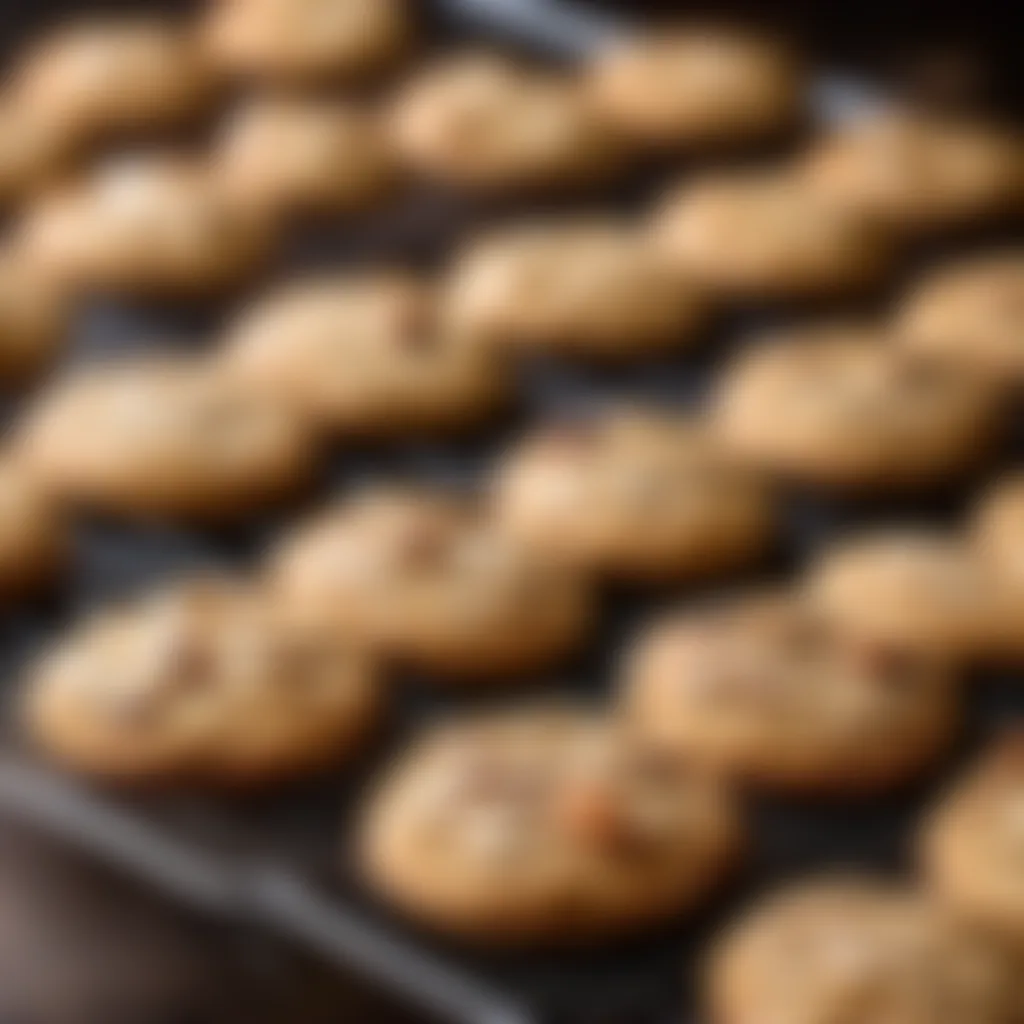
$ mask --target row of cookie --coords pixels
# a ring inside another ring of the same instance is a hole
[[[31,193],[62,174],[98,143],[184,125],[205,114],[232,79],[247,78],[286,82],[305,74],[350,79],[380,70],[406,49],[412,29],[402,0],[305,0],[246,0],[239,2],[216,0],[198,28],[152,17],[99,18],[73,22],[28,45],[9,68],[0,101],[0,131],[5,141],[0,159],[0,202],[10,202]]]
[[[885,787],[902,781],[933,761],[953,735],[958,715],[958,669],[968,661],[1020,661],[1024,654],[1024,483],[1012,477],[982,503],[971,548],[927,532],[881,534],[826,552],[792,593],[759,593],[664,617],[638,638],[624,666],[623,703],[635,728],[672,754],[781,788],[838,791]],[[713,572],[750,560],[764,540],[768,518],[751,481],[736,477],[692,436],[672,504],[684,514],[672,517],[591,473],[590,485],[559,533],[549,529],[540,550],[475,501],[426,488],[370,488],[328,509],[281,540],[261,574],[273,613],[415,669],[433,680],[478,682],[544,670],[581,645],[595,619],[595,597],[585,567],[664,576]],[[6,503],[5,554],[13,567],[6,583],[29,579],[27,558],[38,571],[52,565],[62,545],[53,524],[22,501]],[[136,695],[149,701],[167,676],[192,672],[193,658],[178,659],[178,645],[147,645],[144,678],[122,658]],[[78,685],[108,687],[107,673],[97,669]],[[619,474],[634,466],[628,449],[617,453]],[[220,643],[213,613],[197,620]],[[646,434],[631,424],[634,443],[657,436]],[[649,469],[652,445],[639,445]]]
[[[706,900],[741,863],[746,836],[737,805],[720,783],[692,763],[656,755],[622,724],[582,707],[556,704],[462,718],[436,726],[412,745],[371,789],[355,834],[345,842],[373,890],[422,925],[477,942],[536,946],[598,941],[680,916]],[[865,985],[880,1021],[890,998],[899,1024],[1015,1022],[1006,997],[1021,1011],[1016,974],[1003,975],[1001,988],[984,969],[964,972],[955,960],[990,947],[990,956],[1007,955],[1017,972],[1024,949],[1024,893],[1019,872],[1024,769],[1020,734],[1011,733],[928,819],[923,832],[928,885],[916,893],[890,883],[857,881],[815,883],[741,922],[714,958],[711,988],[714,1020],[831,1022],[851,992],[835,982],[846,981],[858,999]],[[948,982],[958,1001],[933,1003]]]

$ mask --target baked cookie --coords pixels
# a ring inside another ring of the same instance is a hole
[[[274,241],[271,219],[230,193],[210,170],[186,158],[158,155],[110,160],[81,181],[46,196],[28,210],[19,237],[29,258],[53,276],[76,287],[150,296],[205,296],[240,283],[263,264]]]
[[[9,599],[30,593],[50,582],[67,558],[70,544],[66,522],[59,509],[9,457],[0,464],[0,599]]]
[[[359,837],[358,859],[371,886],[387,900],[425,925],[481,943],[515,945],[594,942],[680,915],[708,896],[737,859],[742,841],[737,812],[725,793],[708,779],[636,746],[613,721],[576,707],[552,705],[466,719],[436,728],[404,755],[372,795]]]
[[[381,707],[381,686],[371,662],[335,631],[319,632],[289,619],[284,609],[236,584],[210,579],[185,582],[130,605],[101,613],[63,639],[30,675],[23,699],[23,719],[29,735],[48,755],[78,771],[129,783],[158,782],[208,785],[263,784],[325,768],[351,755],[365,738]]]
[[[1020,867],[1024,851],[1024,731],[1018,726],[999,738],[968,775],[953,788],[927,820],[922,837],[922,857],[927,877],[941,901],[960,918],[1009,942],[1017,952],[1024,952],[1024,879]]]
[[[69,297],[59,285],[31,263],[17,249],[0,250],[0,388],[16,387],[36,377],[52,363],[65,338],[69,326],[70,308]]]
[[[69,24],[32,46],[14,72],[10,88],[17,104],[35,122],[58,131],[80,145],[108,135],[172,125],[195,116],[215,97],[215,77],[188,28],[158,19],[135,17],[122,20],[95,20]]]
[[[395,102],[391,123],[395,147],[411,168],[428,177],[460,187],[493,191],[510,191],[585,184],[605,179],[621,165],[622,151],[620,140],[595,109],[577,80],[561,74],[526,67],[501,57],[471,52],[424,71],[408,83]]]
[[[276,501],[308,480],[313,470],[315,451],[305,428],[280,405],[255,396],[198,360],[148,357],[89,367],[61,378],[28,411],[16,431],[15,450],[26,469],[44,488],[71,502],[113,513],[157,518],[212,519],[233,518]]]
[[[770,490],[758,474],[736,464],[697,422],[680,417],[635,409],[618,409],[540,428],[513,449],[498,468],[494,488],[497,515],[504,529],[545,557],[635,581],[672,581],[734,570],[757,559],[766,549],[773,534],[775,515]]]
[[[987,218],[1020,206],[1024,199],[1024,140],[1013,133],[981,122],[937,120],[928,116],[904,113],[860,119],[836,129],[815,146],[805,158],[802,172],[803,186],[873,221],[912,231],[942,228]]]
[[[291,84],[343,79],[348,80],[374,75],[393,64],[410,45],[412,31],[405,0],[219,0],[214,0],[202,31],[210,57],[222,69],[236,76]]]
[[[785,44],[761,35],[732,28],[707,26],[664,31],[614,46],[593,61],[588,80],[598,107],[617,128],[640,144],[662,148],[716,146],[763,138],[798,121],[804,84],[800,63]]]
[[[744,349],[724,372],[713,403],[712,424],[722,443],[755,464],[808,483],[857,490],[909,490],[939,485],[963,473],[990,451],[1001,429],[1005,404],[999,389],[926,356],[901,350],[884,331],[866,326],[831,324],[795,329]]]
[[[408,432],[447,430],[477,422],[507,398],[508,375],[498,355],[468,337],[451,332],[439,320],[436,296],[429,286],[407,274],[381,272],[354,277],[319,278],[289,287],[258,302],[229,328],[224,357],[226,372],[240,382],[287,403],[293,410],[331,433],[372,437],[393,436]]]
[[[652,229],[655,241],[676,268],[726,298],[765,300],[820,297],[860,290],[875,282],[891,263],[893,252],[888,234],[852,210],[812,191],[790,170],[727,172],[686,185],[670,193],[655,213]]]
[[[335,101],[274,97],[250,102],[231,118],[223,131],[214,159],[225,186],[240,202],[254,204],[258,210],[305,215],[355,213],[377,204],[397,182],[395,161],[377,122],[365,109]]]
[[[867,793],[900,784],[934,762],[953,735],[959,709],[954,681],[941,661],[911,649],[850,634],[797,594],[758,593],[707,607],[668,614],[643,633],[628,656],[621,699],[624,711],[640,736],[658,750],[770,788],[808,793]]]
[[[1013,1024],[1015,1000],[1019,999],[1017,973],[1005,954],[969,934],[921,895],[887,882],[853,876],[816,879],[771,895],[729,930],[711,958],[707,990],[708,1015],[716,1021],[750,1024],[836,1024],[848,1022],[907,1024]]]
[[[968,545],[955,538],[923,529],[893,528],[852,538],[828,549],[810,569],[806,583],[810,597],[846,628],[860,636],[958,660],[984,657],[991,652],[1005,628],[1006,610],[1000,593],[992,584],[988,573]]]
[[[281,600],[308,617],[322,619],[396,659],[430,674],[472,680],[523,673],[551,664],[572,651],[584,637],[593,615],[593,594],[579,575],[544,563],[501,534],[473,501],[444,492],[420,488],[374,487],[356,495],[318,517],[283,542],[269,570]]]
[[[1024,249],[958,261],[944,267],[925,278],[904,301],[896,319],[896,330],[901,340],[911,349],[932,354],[968,371],[990,373],[997,378],[1024,382],[1024,253]]]
[[[687,345],[705,317],[705,305],[698,291],[668,265],[656,248],[632,229],[612,222],[595,220],[563,223],[555,226],[535,224],[504,230],[471,246],[455,265],[446,292],[446,315],[460,332],[511,348],[601,359],[624,360],[649,356]]]

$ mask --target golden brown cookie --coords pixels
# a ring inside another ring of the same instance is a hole
[[[737,464],[698,422],[669,414],[622,408],[539,428],[514,447],[497,469],[494,487],[497,514],[505,530],[545,557],[635,581],[670,581],[731,571],[754,561],[768,548],[776,520],[770,490],[758,474]]]
[[[9,600],[34,592],[49,583],[66,561],[69,554],[70,540],[67,524],[59,507],[11,459],[7,458],[0,465],[0,599]]]
[[[893,528],[854,537],[826,550],[810,569],[806,583],[809,595],[829,614],[856,635],[958,660],[984,658],[999,648],[1005,628],[1007,611],[1003,596],[970,546],[956,538],[925,529]]]
[[[14,71],[11,89],[16,102],[35,123],[52,128],[80,145],[105,136],[172,125],[197,115],[215,97],[215,77],[189,29],[174,23],[140,16],[121,19],[99,19],[68,24],[30,48]]]
[[[954,733],[959,708],[955,682],[943,662],[916,649],[868,639],[846,630],[798,594],[756,593],[703,608],[683,610],[663,617],[641,634],[627,661],[621,701],[624,712],[644,740],[660,751],[772,789],[802,793],[865,794],[896,786],[919,774],[943,752]]]
[[[459,331],[503,347],[620,361],[646,357],[688,345],[705,317],[706,305],[700,292],[671,267],[658,250],[635,230],[612,221],[584,220],[551,225],[533,224],[502,230],[470,246],[454,266],[446,291],[446,314]]]
[[[46,489],[75,504],[114,513],[164,519],[232,519],[262,508],[295,490],[311,477],[316,451],[304,426],[280,405],[255,396],[201,362],[169,357],[148,357],[86,368],[57,380],[16,425],[15,450],[26,471]]]
[[[886,232],[848,208],[810,190],[794,172],[785,170],[727,172],[686,184],[670,193],[656,211],[652,226],[654,239],[674,266],[716,292],[730,298],[761,300],[822,297],[858,291],[876,282],[892,261],[892,244]]]
[[[218,175],[240,203],[251,203],[259,210],[301,215],[358,213],[377,204],[391,192],[398,179],[395,159],[376,119],[364,108],[336,101],[279,96],[251,101],[235,114],[223,129],[214,158]]]
[[[1017,973],[1006,955],[966,931],[918,893],[886,882],[854,876],[837,876],[804,883],[769,896],[728,931],[711,960],[707,990],[709,1020],[741,1024],[869,1024],[1013,1024],[1019,991]]]
[[[739,856],[742,833],[729,795],[705,778],[637,747],[615,722],[578,708],[557,705],[535,707],[444,724],[416,743],[391,770],[371,797],[359,839],[358,858],[371,886],[397,908],[431,928],[492,945],[531,945],[591,942],[614,937],[685,913],[714,890]]]
[[[206,48],[215,64],[226,72],[246,78],[290,84],[365,78],[391,66],[409,47],[412,32],[406,0],[213,0],[203,30]]]
[[[962,475],[991,452],[1005,421],[1006,403],[1000,389],[989,382],[951,368],[932,358],[900,349],[885,331],[866,325],[823,324],[780,332],[743,350],[723,372],[713,404],[712,424],[721,442],[752,463],[799,481],[852,490],[907,491],[938,486]]]
[[[506,58],[480,53],[467,53],[435,65],[413,78],[397,96],[391,122],[396,149],[412,169],[432,179],[462,187],[503,192],[593,183],[607,178],[621,163],[621,141],[596,110],[576,79],[566,74],[525,67]]]
[[[960,260],[943,267],[924,278],[903,301],[897,315],[896,330],[901,341],[910,349],[934,355],[970,372],[990,373],[997,378],[1024,382],[1024,250],[1011,250]]]
[[[229,328],[224,359],[226,373],[242,383],[283,402],[317,426],[342,436],[381,437],[420,431],[444,431],[471,425],[503,403],[507,396],[508,374],[501,358],[474,339],[451,331],[441,322],[437,296],[426,283],[408,274],[380,272],[361,276],[319,278],[287,287],[260,300]]]
[[[925,230],[962,224],[991,217],[1018,207],[1024,200],[1024,139],[1012,132],[980,122],[937,119],[923,115],[901,113],[861,119],[840,127],[820,141],[805,158],[803,168],[804,186],[867,218],[902,229]]]
[[[40,268],[34,265],[16,248],[0,249],[0,389],[15,388],[38,376],[51,365],[66,339],[71,311],[70,297],[62,287]]]
[[[1017,953],[1024,953],[1024,879],[1020,867],[1024,852],[1024,730],[1017,726],[998,738],[965,779],[958,782],[927,820],[922,836],[922,857],[927,877],[940,900],[962,919],[1008,942]]]
[[[796,122],[799,115],[804,83],[800,63],[787,46],[775,39],[734,28],[707,26],[670,29],[625,42],[596,57],[590,69],[589,84],[599,108],[615,126],[640,144],[663,148],[713,146],[761,139]]]
[[[129,605],[100,613],[62,639],[29,676],[22,703],[24,726],[33,740],[50,756],[77,771],[132,784],[155,782],[206,785],[261,785],[327,768],[349,757],[364,741],[381,708],[382,686],[370,661],[335,631],[317,631],[289,619],[285,611],[257,593],[223,581],[193,579]]]
[[[272,561],[270,575],[281,602],[314,619],[321,620],[430,675],[475,681],[533,671],[557,661],[580,644],[590,624],[593,609],[591,590],[578,575],[546,564],[501,534],[474,503],[445,492],[416,488],[377,487],[365,490],[319,516],[285,539]]]
[[[50,274],[77,287],[146,296],[207,296],[240,283],[265,261],[274,239],[270,218],[234,197],[208,169],[192,160],[167,154],[111,160],[92,171],[86,178],[44,197],[27,211],[19,238],[30,258]]]

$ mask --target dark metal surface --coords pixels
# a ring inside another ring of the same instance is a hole
[[[480,695],[439,693],[409,680],[401,683],[392,727],[356,769],[263,798],[241,801],[180,794],[134,799],[97,792],[37,765],[11,748],[0,774],[0,801],[156,883],[176,896],[238,922],[269,926],[314,948],[337,964],[438,1018],[458,1024],[525,1024],[529,1022],[658,1024],[684,1019],[691,970],[716,922],[751,895],[781,878],[827,865],[864,865],[892,872],[906,869],[907,842],[920,809],[966,754],[1001,721],[1024,717],[1024,680],[989,679],[970,689],[964,739],[959,753],[922,785],[893,798],[852,805],[757,801],[750,806],[755,834],[750,863],[743,877],[701,920],[630,943],[586,953],[490,956],[419,935],[365,898],[348,878],[343,855],[345,824],[366,778],[416,724],[453,706],[521,698],[522,691]],[[365,476],[409,475],[469,481],[516,430],[538,412],[628,393],[681,407],[697,404],[719,367],[750,327],[792,320],[793,310],[746,309],[721,317],[697,352],[611,374],[544,363],[523,369],[523,408],[483,436],[457,444],[413,443],[382,450],[338,453],[325,475],[321,497]],[[19,610],[0,623],[0,654],[8,679],[43,639],[82,611],[195,565],[251,565],[280,526],[302,514],[298,508],[229,536],[97,522],[81,524],[74,568],[64,590],[47,606]],[[292,239],[279,269],[394,260],[431,266],[475,223],[517,213],[420,190],[366,223],[321,225]],[[886,505],[845,502],[799,493],[786,496],[786,529],[776,558],[764,571],[783,575],[801,564],[812,550],[854,525],[903,519],[956,522],[978,481],[927,502]],[[168,342],[202,344],[231,309],[146,309],[100,306],[85,310],[76,324],[72,358],[90,358]],[[651,595],[607,593],[600,634],[586,654],[557,674],[558,682],[527,687],[528,694],[562,687],[597,696],[607,691],[621,642],[652,609],[688,596],[678,591]],[[576,205],[632,204],[653,193],[661,176],[655,169],[608,197],[582,197]],[[911,255],[900,278],[942,254],[932,251]],[[957,251],[985,243],[980,236],[949,244]],[[446,0],[449,9],[474,2],[480,14],[486,0]],[[1024,456],[1020,443],[1008,446],[1003,462]],[[887,293],[865,298],[869,307],[885,306]],[[1021,238],[1015,228],[1003,226],[995,235]]]

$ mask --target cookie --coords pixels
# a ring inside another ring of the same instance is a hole
[[[706,989],[709,1019],[747,1024],[836,1024],[840,1021],[889,1022],[904,1024],[1013,1024],[1015,1001],[1019,998],[1016,972],[1005,954],[967,932],[918,893],[884,881],[854,875],[819,878],[770,895],[728,930],[711,957]]]
[[[958,709],[954,681],[941,661],[915,650],[850,634],[797,594],[773,592],[748,595],[705,607],[674,612],[660,618],[640,636],[627,657],[621,700],[623,710],[639,735],[659,751],[771,789],[801,793],[870,794],[903,783],[934,762],[953,735]]]
[[[591,942],[620,935],[685,913],[711,893],[740,853],[741,831],[734,805],[716,784],[675,764],[651,756],[608,719],[575,707],[540,706],[446,723],[412,745],[371,796],[359,836],[357,856],[371,887],[397,908],[430,928],[491,945],[540,945]]]
[[[969,546],[958,539],[925,529],[891,528],[851,538],[824,552],[808,573],[806,584],[810,596],[848,629],[861,636],[959,660],[982,658],[990,653],[1005,627],[1006,609],[985,568]]]
[[[446,290],[446,314],[461,332],[510,349],[623,361],[650,356],[689,345],[705,317],[705,304],[699,291],[671,268],[656,249],[631,228],[609,221],[571,221],[556,225],[532,224],[501,231],[470,246],[453,268]]]
[[[229,193],[207,168],[185,157],[153,154],[109,160],[83,179],[42,198],[27,211],[18,236],[30,259],[53,276],[77,288],[151,297],[204,297],[239,284],[263,265],[275,238],[269,218]]]
[[[792,170],[724,172],[672,190],[655,212],[652,224],[653,237],[669,261],[680,270],[715,292],[734,300],[772,300],[825,297],[859,291],[877,282],[892,262],[893,251],[889,234],[850,209],[809,190]]]
[[[391,66],[410,46],[412,29],[405,0],[214,0],[201,31],[210,57],[221,70],[236,76],[291,85],[367,78]]]
[[[130,17],[122,20],[102,19],[68,24],[33,46],[14,70],[10,87],[18,105],[38,124],[49,126],[80,145],[108,136],[178,124],[199,114],[215,96],[216,80],[190,30],[173,23],[145,17]]]
[[[639,144],[659,148],[718,146],[762,139],[798,121],[804,84],[801,65],[789,48],[775,39],[732,28],[708,26],[666,30],[616,45],[592,61],[588,81],[598,107],[618,129]]]
[[[502,404],[507,395],[508,375],[499,356],[471,338],[452,332],[441,322],[436,295],[426,283],[408,274],[380,272],[358,276],[320,278],[292,285],[259,301],[230,326],[223,358],[227,373],[244,385],[279,400],[329,433],[345,436],[378,438],[422,431],[446,431],[475,423]]]
[[[637,582],[667,582],[722,573],[745,566],[764,553],[774,532],[775,516],[771,492],[759,475],[737,464],[697,422],[666,413],[619,408],[541,427],[517,444],[497,468],[493,497],[502,527],[544,557]]]
[[[954,262],[929,275],[913,289],[903,302],[897,314],[896,329],[901,341],[911,349],[934,355],[970,372],[988,373],[999,379],[1024,382],[1024,347],[1021,343],[1024,314],[1024,250],[1011,250]]]
[[[67,560],[70,542],[67,526],[60,508],[8,457],[0,465],[0,599],[10,600],[37,591],[50,582]]]
[[[272,97],[252,101],[236,113],[225,125],[214,156],[217,171],[228,191],[242,203],[251,203],[259,210],[302,215],[358,213],[377,204],[390,193],[397,180],[395,161],[378,123],[367,110],[350,104],[327,100]]]
[[[15,452],[28,473],[47,490],[75,504],[111,513],[159,519],[230,519],[264,507],[296,489],[310,478],[316,453],[305,428],[280,405],[257,397],[211,370],[204,362],[151,356],[85,368],[57,380],[16,425]]]
[[[826,323],[779,333],[743,350],[724,371],[713,400],[712,424],[722,443],[752,463],[801,482],[849,490],[908,491],[936,487],[962,475],[990,453],[1002,429],[1006,407],[1000,389],[928,357],[900,349],[887,332],[868,325]]]
[[[184,582],[125,607],[104,611],[71,632],[29,674],[22,702],[24,729],[46,754],[77,771],[128,783],[162,783],[208,785],[262,785],[326,768],[353,754],[364,741],[381,708],[381,685],[371,662],[336,632],[318,632],[289,619],[284,609],[236,584],[207,579]]]
[[[924,115],[902,113],[858,119],[825,136],[804,158],[801,173],[805,187],[871,220],[909,231],[925,231],[961,225],[988,218],[1019,207],[1024,200],[1024,141],[1012,132],[977,121],[943,120]]]
[[[1019,726],[1002,735],[929,816],[922,831],[921,852],[926,876],[940,900],[958,917],[1006,942],[1019,953],[1024,953],[1024,879],[1019,868],[1024,852],[1024,731]]]
[[[498,56],[470,52],[427,69],[411,80],[396,99],[390,123],[395,146],[410,168],[431,179],[462,188],[500,192],[583,185],[607,179],[621,164],[622,150],[620,139],[597,112],[577,80],[564,74],[527,67]]]
[[[578,575],[546,564],[500,534],[475,502],[444,492],[423,488],[371,486],[312,520],[283,541],[271,562],[270,577],[282,603],[298,609],[297,613],[327,622],[399,661],[433,676],[473,681],[537,670],[561,659],[580,644],[591,622],[593,607],[591,590]]]
[[[71,310],[68,296],[62,288],[39,268],[33,265],[16,249],[0,250],[0,388],[14,389],[37,377],[52,364],[67,335]]]

